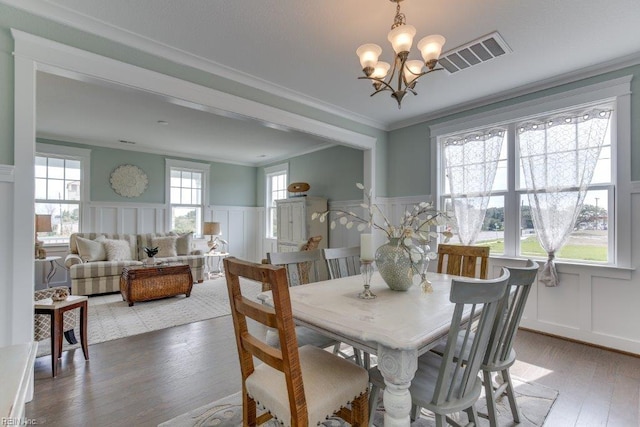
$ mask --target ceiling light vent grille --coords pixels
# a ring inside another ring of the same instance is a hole
[[[442,67],[452,74],[492,59],[512,52],[512,51],[497,31],[463,45],[448,51],[442,54],[438,62]]]

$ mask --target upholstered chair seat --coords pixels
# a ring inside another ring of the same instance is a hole
[[[308,421],[308,426],[314,426],[321,423],[338,408],[345,406],[356,396],[360,395],[368,387],[369,379],[366,371],[355,364],[312,345],[307,345],[299,348],[299,357],[305,396],[307,401]],[[284,376],[281,372],[265,364],[260,364],[255,370],[245,381],[248,394],[259,404],[267,407],[272,415],[285,426],[291,426],[291,411],[289,405],[289,397]]]

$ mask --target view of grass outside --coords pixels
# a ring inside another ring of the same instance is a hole
[[[556,255],[556,259],[575,260],[590,262],[608,262],[608,242],[607,219],[608,213],[606,209],[600,206],[586,203],[577,218],[573,231],[564,246]],[[475,244],[480,245],[490,245],[491,253],[495,255],[504,254],[504,207],[488,207],[483,225]],[[534,257],[546,258],[547,254],[542,248],[535,233],[529,205],[523,205],[521,209],[521,224],[520,255]],[[459,239],[455,235],[451,242],[459,245]]]
[[[582,230],[580,231],[575,231],[570,237],[565,245],[555,257],[559,259],[574,259],[597,262],[607,262],[607,230]],[[531,235],[520,240],[522,256],[530,256],[547,258],[547,255],[540,245],[535,235]],[[492,240],[477,241],[475,245],[489,245],[491,248],[491,253],[504,253],[504,239],[490,239]]]

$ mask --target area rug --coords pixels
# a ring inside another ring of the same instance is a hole
[[[183,295],[146,302],[137,302],[131,307],[124,301],[119,293],[99,296],[90,296],[88,304],[88,344],[90,345],[166,328],[218,317],[231,314],[225,278],[222,277],[194,284],[190,297],[187,298]],[[242,286],[246,296],[253,298],[261,292],[261,284],[243,279]],[[37,356],[50,355],[50,339],[39,341]],[[63,351],[80,347],[79,343],[71,346],[63,337]],[[79,326],[75,330],[75,334],[79,342],[80,337]]]
[[[507,398],[503,397],[497,401],[498,422],[500,426],[514,426],[525,427],[542,426],[558,395],[557,391],[541,385],[512,377],[521,415],[520,424],[514,424],[510,411]],[[242,398],[239,392],[179,416],[159,425],[159,427],[208,427],[212,426],[225,427],[236,427],[242,425]],[[414,427],[430,427],[435,426],[435,420],[424,410],[420,418],[411,424]],[[374,417],[374,425],[381,427],[384,423],[384,408],[380,404]],[[322,426],[329,427],[348,426],[350,425],[337,417],[324,422]],[[481,396],[477,406],[479,413],[486,413],[486,406],[484,402],[484,396]],[[270,427],[275,427],[281,425],[272,420],[263,425]],[[479,426],[489,426],[488,420],[480,418]],[[462,414],[459,418],[454,415],[453,419],[466,420],[466,415]]]

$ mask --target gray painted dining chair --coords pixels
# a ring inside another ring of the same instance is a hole
[[[478,375],[482,363],[489,348],[491,331],[497,318],[496,314],[505,293],[510,273],[504,268],[501,277],[489,280],[462,278],[452,278],[450,301],[455,305],[443,355],[427,352],[418,358],[418,366],[410,387],[411,400],[415,408],[424,408],[434,413],[437,427],[441,427],[452,421],[447,415],[461,411],[467,412],[470,423],[478,426],[478,418],[475,404],[481,394],[482,382]],[[369,371],[372,387],[370,395],[370,417],[375,413],[379,391],[385,387],[384,379],[377,367]],[[477,319],[478,329],[473,333],[468,329],[464,329],[469,319]],[[373,425],[370,418],[369,425]]]
[[[491,427],[498,426],[496,402],[501,395],[506,394],[515,424],[521,422],[513,385],[509,370],[516,360],[516,353],[513,348],[513,344],[526,303],[539,268],[538,264],[532,260],[528,260],[525,267],[518,268],[514,267],[506,267],[510,274],[507,289],[501,301],[497,314],[497,318],[491,333],[489,351],[486,355],[481,367],[487,403],[487,414],[478,414],[482,417],[488,418]],[[498,371],[501,378],[501,384],[497,385],[493,380],[492,375]],[[431,351],[440,354],[444,353],[444,345],[440,344]],[[461,331],[459,340],[465,332]]]
[[[298,286],[318,281],[322,278],[321,274],[325,269],[321,249],[314,249],[316,250],[291,252],[273,252],[267,253],[267,262],[272,265],[285,267],[289,286]],[[309,344],[321,348],[334,347],[334,353],[338,352],[341,343],[334,339],[321,334],[303,326],[295,326],[299,346],[303,346]],[[278,340],[272,330],[267,331],[267,340],[272,346]]]
[[[313,249],[315,250],[287,252],[273,252],[267,253],[267,259],[269,264],[273,265],[284,266],[287,271],[287,277],[289,281],[289,286],[296,286],[316,282],[324,279],[326,274],[321,249]]]
[[[532,260],[528,260],[526,266],[521,268],[507,267],[510,274],[507,290],[502,302],[502,306],[498,313],[498,317],[491,335],[491,344],[492,352],[488,353],[481,367],[482,372],[488,411],[487,417],[491,427],[497,427],[497,418],[496,401],[502,394],[506,393],[515,424],[521,422],[513,385],[509,370],[516,360],[516,353],[513,347],[514,341],[527,300],[539,269],[539,265]],[[494,383],[491,375],[498,371],[503,383],[497,386]]]
[[[360,246],[355,247],[325,248],[322,252],[330,278],[333,279],[358,275],[360,274]],[[370,366],[370,356],[367,352],[362,352],[354,347],[353,350],[353,355],[357,364],[363,367],[368,370]]]
[[[329,272],[329,277],[333,279],[357,275],[360,274],[360,246],[354,247],[328,248],[323,249],[323,256],[325,260],[327,268]]]

